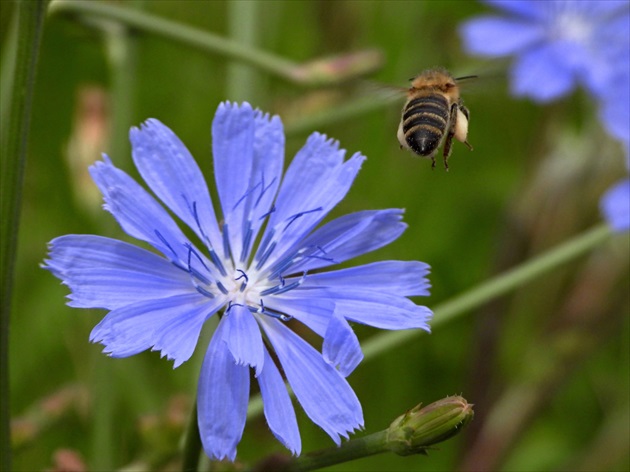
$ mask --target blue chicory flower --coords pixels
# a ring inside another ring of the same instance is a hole
[[[197,394],[199,428],[204,449],[211,458],[234,460],[246,419],[251,367],[260,386],[266,420],[273,434],[296,455],[302,450],[294,409],[276,361],[269,355],[272,348],[296,397],[310,419],[328,433],[336,443],[364,424],[361,406],[346,378],[364,357],[349,321],[387,329],[428,328],[431,311],[410,301],[409,296],[428,295],[427,264],[413,261],[386,261],[331,271],[318,271],[384,246],[399,237],[406,227],[399,209],[364,211],[342,216],[316,228],[327,214],[347,193],[365,157],[358,153],[344,161],[345,151],[321,134],[313,133],[292,161],[283,179],[284,135],[281,120],[252,109],[250,105],[220,104],[212,126],[214,171],[223,219],[219,224],[204,178],[189,151],[170,129],[153,118],[131,131],[132,157],[143,179],[160,201],[192,230],[202,246],[193,244],[159,202],[126,173],[115,167],[107,156],[89,169],[104,198],[105,205],[128,235],[152,245],[162,256],[123,241],[92,235],[68,235],[53,239],[45,267],[71,288],[68,305],[81,308],[103,308],[110,311],[93,330],[89,339],[103,344],[111,357],[128,357],[150,348],[173,360],[176,368],[192,356],[203,324],[217,312],[220,319],[205,354]],[[301,338],[287,322],[293,318],[324,339],[321,353]]]
[[[556,99],[570,92],[578,84],[585,86],[596,98],[603,98],[614,95],[623,86],[613,80],[620,71],[627,71],[629,62],[630,20],[630,3],[626,0],[545,0],[486,0],[486,3],[502,10],[507,16],[486,15],[469,20],[461,26],[460,31],[466,50],[472,54],[489,57],[516,56],[511,72],[512,92],[518,96],[527,96],[537,101],[544,102]]]
[[[614,232],[622,232],[630,230],[630,179],[625,179],[615,185],[605,193],[600,202],[601,210],[605,218]]]

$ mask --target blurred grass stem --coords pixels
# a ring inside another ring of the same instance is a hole
[[[340,83],[375,71],[383,64],[383,56],[379,50],[366,50],[350,54],[316,60],[301,64],[251,46],[247,43],[233,40],[135,9],[104,2],[93,1],[53,0],[49,10],[53,14],[59,13],[71,15],[86,15],[97,18],[116,21],[129,28],[147,32],[197,48],[207,52],[220,54],[249,66],[253,66],[282,78],[287,81],[307,87],[315,87]],[[230,2],[228,8],[238,9],[247,12],[256,7],[258,2]],[[243,34],[247,34],[247,28],[240,24]],[[240,20],[248,21],[247,13]]]
[[[197,403],[195,402],[190,413],[189,423],[185,434],[183,455],[182,470],[184,472],[197,472],[199,466],[199,462],[202,445],[198,426],[197,411]]]
[[[435,328],[458,317],[463,315],[497,297],[504,295],[521,286],[540,277],[547,272],[584,254],[602,244],[613,234],[607,224],[602,223],[567,241],[529,260],[517,267],[507,271],[453,298],[434,307],[434,318],[430,325]],[[422,334],[422,330],[387,331],[375,335],[363,343],[364,360],[369,360]],[[248,409],[248,417],[256,416],[262,412],[262,401],[259,395],[253,397]]]
[[[50,6],[50,12],[55,13],[89,15],[116,21],[129,27],[154,34],[211,52],[222,54],[260,68],[289,80],[293,80],[294,63],[264,51],[258,50],[214,34],[173,21],[167,20],[145,12],[134,9],[107,3],[94,1],[89,2],[64,0],[54,0]]]
[[[46,0],[31,1],[23,0],[17,3],[17,38],[14,65],[5,65],[13,68],[14,74],[11,80],[10,110],[6,127],[2,124],[1,203],[1,260],[0,335],[0,451],[2,470],[11,470],[11,464],[8,353],[11,297],[19,221],[20,206],[25,164],[36,70],[42,35],[46,8]]]

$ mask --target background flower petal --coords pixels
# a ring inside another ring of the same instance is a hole
[[[546,14],[546,9],[545,2],[540,2],[529,0],[484,0],[484,3],[500,9],[507,13],[515,14],[515,15],[534,20],[540,20],[544,18]]]
[[[547,102],[569,93],[575,84],[575,78],[574,71],[570,70],[558,55],[560,52],[555,45],[545,45],[525,53],[518,57],[511,73],[513,94],[527,96],[538,102]]]
[[[601,209],[607,221],[614,231],[619,232],[630,230],[630,179],[625,179],[614,186],[605,193],[600,203]]]
[[[134,162],[144,180],[155,194],[183,221],[194,231],[203,242],[208,241],[216,250],[221,247],[222,241],[207,185],[199,167],[186,147],[170,129],[156,119],[149,119],[139,128],[131,128],[130,137],[132,145],[132,154]]]
[[[266,349],[264,349],[264,366],[259,376],[257,377],[263,402],[264,414],[270,429],[276,438],[295,455],[299,455],[301,451],[301,440],[296,417],[294,409],[284,381],[278,369]]]
[[[341,441],[340,435],[346,437],[353,431],[363,426],[363,418],[361,406],[354,392],[347,382],[338,371],[328,364],[316,350],[279,321],[267,318],[261,318],[261,323],[275,350],[288,380],[298,400],[311,420],[322,428],[339,445]]]
[[[245,426],[250,384],[249,367],[238,365],[234,362],[233,357],[223,339],[223,331],[226,325],[224,317],[219,324],[210,342],[203,361],[197,392],[198,425],[204,450],[210,458],[235,460],[236,454],[236,447],[240,441]]]
[[[458,28],[463,40],[463,45],[468,53],[483,56],[498,57],[518,53],[544,39],[544,30],[539,24],[512,19],[508,19],[492,16],[483,16],[475,18],[464,23]]]

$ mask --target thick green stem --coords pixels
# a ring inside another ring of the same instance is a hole
[[[23,0],[17,4],[17,37],[15,59],[13,76],[9,119],[6,130],[3,125],[2,145],[1,174],[2,180],[1,191],[1,228],[0,241],[1,249],[0,330],[0,451],[2,470],[11,470],[11,462],[8,354],[11,297],[19,221],[19,215],[32,103],[37,61],[40,47],[46,8],[46,0],[31,1]]]
[[[291,472],[302,472],[319,469],[325,467],[366,457],[376,454],[388,451],[386,439],[387,437],[387,429],[364,437],[354,439],[343,443],[337,448],[330,448],[317,452],[305,454],[291,461],[290,464],[282,471]]]

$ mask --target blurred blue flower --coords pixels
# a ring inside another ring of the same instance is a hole
[[[621,232],[630,230],[630,179],[625,179],[614,186],[605,193],[600,202],[602,212],[605,218],[612,229],[617,232]]]
[[[400,209],[365,211],[342,216],[316,229],[320,222],[347,193],[365,157],[357,153],[344,162],[345,153],[336,142],[314,132],[294,158],[283,178],[284,136],[281,120],[252,109],[249,105],[220,104],[212,126],[215,181],[223,217],[219,224],[205,181],[190,152],[169,128],[153,118],[130,134],[135,165],[152,192],[197,235],[201,247],[191,242],[162,205],[133,179],[106,158],[89,169],[110,211],[127,234],[149,244],[164,256],[118,240],[92,235],[67,235],[52,240],[45,267],[70,287],[69,306],[111,310],[92,331],[90,341],[105,344],[104,352],[114,357],[127,357],[148,349],[159,351],[178,366],[192,357],[203,323],[221,310],[217,327],[206,351],[198,386],[198,422],[204,450],[211,457],[233,459],[245,425],[252,368],[261,390],[266,420],[273,434],[295,454],[300,454],[301,444],[295,413],[278,364],[307,415],[336,441],[363,425],[361,404],[345,379],[364,357],[349,321],[387,329],[428,328],[431,311],[410,301],[409,296],[428,295],[427,265],[420,262],[387,261],[327,272],[318,271],[392,243],[405,229]],[[323,338],[321,354],[297,334],[288,321],[293,318]]]
[[[511,72],[511,84],[513,93],[518,96],[527,96],[539,102],[551,101],[568,93],[578,84],[585,86],[590,93],[599,98],[613,97],[623,86],[613,80],[621,70],[627,72],[630,61],[630,12],[628,0],[486,0],[486,3],[503,11],[507,16],[481,16],[464,23],[460,29],[465,48],[472,54],[489,57],[516,56]]]
[[[489,57],[516,56],[511,71],[511,86],[514,96],[527,96],[538,102],[547,102],[568,94],[578,85],[583,85],[598,103],[600,119],[606,130],[623,144],[628,168],[630,163],[630,0],[487,0],[484,2],[501,10],[506,16],[485,15],[468,21],[461,26],[460,31],[466,49],[469,53]],[[605,195],[600,203],[603,213],[613,228],[619,230],[627,227],[628,215],[627,184],[620,184]]]

